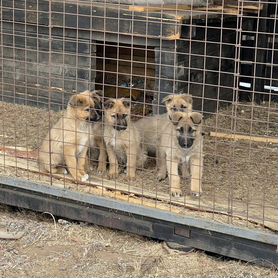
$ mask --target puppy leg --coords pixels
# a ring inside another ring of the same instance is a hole
[[[166,157],[166,153],[162,150],[158,150],[157,153],[157,164],[158,172],[157,177],[159,181],[161,181],[165,179],[167,175]]]
[[[203,160],[202,156],[194,156],[190,158],[190,163],[191,181],[191,193],[195,195],[195,196],[199,196],[202,192],[202,186],[201,188],[202,178],[203,164]]]
[[[68,174],[67,169],[63,167],[58,167],[56,168],[55,169],[57,174],[66,175]]]
[[[114,178],[118,177],[119,173],[118,161],[116,155],[112,146],[108,144],[107,147],[107,151],[109,163],[109,176],[110,178]]]
[[[189,177],[190,175],[190,171],[188,163],[184,162],[181,164],[181,170],[182,178],[185,179]]]
[[[97,168],[98,173],[104,173],[106,171],[107,161],[107,155],[106,148],[105,144],[103,140],[100,140],[97,145],[98,145],[99,150],[98,165],[98,170]]]
[[[49,165],[50,164],[40,162],[39,165],[40,171],[49,173],[56,174],[58,173],[58,171],[56,167],[57,166]]]
[[[173,158],[171,162],[171,156],[167,156],[167,169],[170,183],[170,187],[171,195],[175,197],[180,197],[182,194],[180,184],[180,178],[178,172],[178,167],[179,163],[176,159],[175,161]]]
[[[81,180],[82,175],[81,175],[77,166],[76,153],[76,148],[72,146],[65,146],[64,149],[65,162],[70,173],[75,180]]]
[[[87,181],[89,177],[85,170],[87,157],[88,147],[86,146],[84,146],[80,154],[79,155],[77,164],[78,170],[82,177],[81,178],[82,181]]]
[[[127,149],[127,176],[131,179],[135,179],[136,174],[137,156],[137,149],[133,146],[129,146]]]

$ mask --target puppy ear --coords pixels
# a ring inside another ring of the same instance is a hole
[[[115,103],[113,99],[108,99],[103,103],[104,109],[108,110],[106,109],[111,109],[114,105]]]
[[[70,98],[69,103],[69,104],[72,108],[73,107],[83,106],[84,104],[82,97],[81,99],[78,95],[74,95]]]
[[[96,96],[100,99],[104,97],[104,92],[101,90],[95,90],[91,93]]]
[[[93,101],[100,104],[101,102],[101,96],[96,92],[98,91],[93,91],[95,92],[91,92],[91,97]]]
[[[169,118],[173,125],[176,126],[179,122],[180,121],[184,118],[184,114],[181,112],[176,112],[172,114],[172,116],[169,115]]]
[[[103,92],[104,94],[103,90],[95,90],[92,92],[98,95],[98,96],[103,97]]]
[[[192,104],[193,102],[192,95],[186,94],[181,94],[180,97],[181,95],[182,99],[184,99],[187,103]]]
[[[126,108],[130,108],[131,104],[130,105],[130,100],[126,98],[123,98],[121,99],[123,104],[125,107]]]
[[[169,102],[173,99],[173,95],[169,95],[167,96],[162,99],[162,103],[165,104]]]
[[[198,125],[201,124],[203,116],[201,116],[203,115],[197,112],[192,112],[190,115],[190,117],[193,123]]]

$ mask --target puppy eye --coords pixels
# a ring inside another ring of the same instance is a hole
[[[90,108],[86,108],[85,110],[86,112],[90,112],[91,109]]]
[[[129,115],[127,114],[124,114],[122,115],[124,119],[125,118]]]
[[[111,114],[112,119],[113,118],[116,118],[116,115],[115,114]]]
[[[175,107],[172,107],[171,109],[172,111],[176,111],[179,110]]]
[[[189,133],[194,131],[191,126],[190,128],[189,126],[188,131]]]

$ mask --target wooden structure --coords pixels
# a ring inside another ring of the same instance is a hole
[[[126,1],[126,5],[98,1],[42,0],[38,2],[33,0],[2,0],[2,59],[5,66],[3,73],[2,100],[49,107],[57,110],[62,107],[72,92],[81,90],[97,88],[104,89],[108,95],[131,95],[134,100],[148,93],[154,106],[153,113],[158,113],[164,109],[159,107],[160,101],[166,94],[183,91],[193,94],[195,98],[195,107],[205,112],[214,111],[219,102],[232,101],[235,97],[235,84],[238,82],[236,48],[238,38],[236,34],[237,16],[243,13],[256,15],[263,6],[258,4],[242,5],[234,1],[225,1],[225,6],[203,0],[183,2],[167,1],[139,1],[136,5],[128,5],[131,1]],[[140,79],[142,83],[137,88],[121,87],[122,83]],[[226,32],[220,33],[220,28],[226,28]],[[248,27],[253,19],[246,20]]]

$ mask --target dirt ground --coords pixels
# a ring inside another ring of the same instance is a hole
[[[175,251],[166,247],[164,243],[114,230],[107,229],[83,223],[76,223],[53,217],[46,212],[41,214],[23,210],[17,210],[0,205],[0,229],[7,229],[11,231],[24,231],[24,236],[18,240],[0,240],[0,277],[122,277],[252,277],[277,277],[278,273],[274,269],[257,266],[253,264],[215,256],[196,250],[188,253]]]

